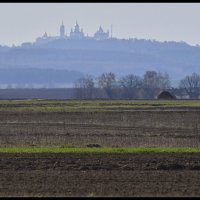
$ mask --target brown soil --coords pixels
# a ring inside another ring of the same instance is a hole
[[[0,153],[0,196],[9,197],[15,197],[29,196],[34,197],[39,196],[43,197],[48,196],[57,197],[61,196],[74,197],[76,196],[81,197],[93,196],[138,197],[151,196],[167,197],[171,196],[175,197],[186,196],[200,196],[200,153],[109,153],[50,153]]]
[[[0,146],[25,145],[65,145],[86,146],[90,144],[97,144],[101,146],[108,146],[129,147],[148,146],[171,147],[200,147],[200,111],[175,111],[171,112],[153,111],[137,111],[133,112],[101,112],[70,113],[64,112],[28,113],[0,112]]]
[[[46,153],[32,154],[18,153],[14,154],[4,153],[0,153],[0,196],[10,197],[16,197],[29,196],[33,197],[44,196],[56,197],[61,196],[73,197],[78,196],[82,197],[91,196],[114,196],[118,197],[157,196],[163,197],[167,196],[200,196],[200,153],[139,153],[103,154],[97,153],[93,154],[63,153]],[[0,112],[0,146],[35,145],[49,146],[58,145],[97,146],[107,146],[130,147],[147,146],[170,147],[200,147],[200,111],[180,111],[166,112],[158,111],[154,112],[137,111],[133,112],[103,112],[67,113],[63,112],[45,113],[30,113]]]

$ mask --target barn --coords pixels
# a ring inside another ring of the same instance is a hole
[[[169,99],[176,99],[176,97],[173,93],[172,95],[169,91],[162,91],[158,94],[157,99],[171,100]]]

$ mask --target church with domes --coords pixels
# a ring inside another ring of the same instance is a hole
[[[100,26],[98,31],[94,34],[94,38],[97,40],[104,40],[109,38],[109,33],[108,29],[107,32],[104,32],[101,26]]]
[[[85,35],[82,28],[81,29],[77,21],[76,22],[74,26],[74,28],[72,28],[68,37],[67,38],[67,34],[65,32],[65,27],[62,22],[60,29],[60,38],[78,39],[80,39],[89,38],[88,34],[86,37]],[[100,26],[98,30],[95,32],[93,37],[89,37],[97,40],[104,40],[109,38],[109,30],[106,31],[108,32],[104,32],[103,28]]]
[[[70,36],[71,39],[84,39],[84,35],[83,30],[82,28],[81,30],[76,20],[76,23],[74,27],[74,29],[71,29]]]
[[[109,30],[108,30],[105,32],[100,24],[99,29],[95,32],[93,36],[88,36],[88,33],[86,36],[84,32],[83,33],[83,28],[80,27],[77,21],[76,22],[74,26],[70,31],[69,34],[67,34],[65,26],[63,23],[63,21],[61,25],[60,24],[59,35],[57,36],[51,36],[49,35],[45,32],[43,35],[43,36],[36,38],[36,43],[39,44],[45,43],[48,42],[59,39],[77,40],[91,39],[96,40],[105,40],[111,38],[112,38],[112,33],[110,37],[109,32]]]

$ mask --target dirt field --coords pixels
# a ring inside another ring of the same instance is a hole
[[[166,197],[170,196],[177,197],[182,196],[187,197],[200,196],[200,153],[85,153],[0,153],[0,196],[3,197],[23,196],[40,197],[50,196],[55,197],[63,196],[72,197],[103,196],[130,197],[149,197],[153,196]],[[140,111],[142,110],[126,111],[87,112],[37,111],[27,112],[18,110],[12,111],[17,106],[11,102],[0,105],[6,109],[0,112],[0,147],[19,146],[63,146],[71,145],[84,147],[93,144],[110,147],[200,147],[200,111],[194,107],[188,108],[184,107],[184,110],[166,111],[164,106],[156,110]],[[40,107],[45,110],[45,105]]]
[[[16,113],[12,112],[0,112],[0,146],[25,145],[66,145],[85,146],[89,144],[98,144],[102,146],[121,147],[134,147],[145,146],[168,147],[200,147],[200,111],[176,111],[172,112],[152,111],[135,111],[133,112],[56,112],[52,113],[46,112],[27,113],[23,112]]]
[[[18,196],[30,196],[35,197],[56,196],[54,197],[65,196],[77,196],[81,197],[96,196],[126,197],[130,196],[135,197],[154,196],[163,197],[175,196],[173,197],[200,196],[200,154],[198,153],[147,153],[105,154],[95,153],[91,154],[81,153],[57,153],[23,154],[16,154],[0,153],[0,197],[5,196],[9,197]]]

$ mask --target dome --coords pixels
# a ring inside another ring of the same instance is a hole
[[[77,20],[75,26],[74,24],[74,29],[79,31],[79,26],[77,22]]]

